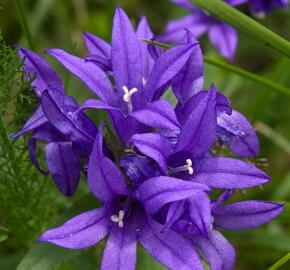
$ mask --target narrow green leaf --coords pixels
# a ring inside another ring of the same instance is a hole
[[[229,5],[223,1],[219,0],[191,0],[192,3],[208,12],[218,19],[231,25],[240,31],[252,38],[258,41],[280,53],[290,58],[290,43],[286,40],[246,15],[234,8]]]
[[[283,258],[278,261],[272,266],[269,268],[267,269],[270,270],[276,270],[278,269],[288,261],[290,260],[290,253],[288,253],[288,254],[283,257]]]
[[[248,80],[258,84],[265,87],[266,89],[278,92],[278,93],[286,95],[288,97],[290,97],[290,89],[280,84],[266,78],[262,76],[257,75],[251,72],[238,67],[234,66],[223,61],[218,60],[214,59],[204,56],[204,61],[205,63],[222,69],[230,72],[244,78],[248,79]],[[167,49],[172,47],[172,45],[145,39],[141,40],[150,44],[165,48]]]

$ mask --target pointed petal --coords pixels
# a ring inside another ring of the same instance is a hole
[[[175,151],[184,151],[191,152],[195,157],[199,157],[205,154],[213,144],[215,140],[216,136],[216,94],[215,87],[211,85],[211,89],[204,95],[203,91],[199,93],[194,96],[198,101],[195,107],[189,115],[188,114],[184,125],[181,130],[181,131]],[[202,98],[200,99],[200,95]]]
[[[247,118],[237,111],[233,110],[231,115],[223,114],[218,115],[218,126],[222,128],[231,134],[229,143],[229,147],[232,152],[242,157],[249,157],[256,156],[259,152],[259,141],[254,128],[251,124],[247,119]]]
[[[209,239],[201,236],[197,237],[193,237],[193,241],[203,253],[210,266],[210,269],[215,270],[232,270],[234,266],[235,262],[235,251],[231,244],[227,240],[220,232],[216,231],[212,231],[211,235]]]
[[[146,92],[149,102],[153,100],[158,89],[162,88],[164,86],[169,83],[171,79],[175,77],[176,75],[182,68],[186,63],[190,57],[195,48],[196,44],[186,44],[184,45],[179,45],[171,48],[161,55],[160,56],[155,63],[154,67],[153,67],[147,82],[146,87]]]
[[[154,64],[154,62],[149,52],[148,51],[148,43],[141,41],[140,42],[140,47],[142,56],[143,68],[143,78],[147,79]],[[145,16],[142,16],[140,21],[137,27],[136,34],[137,38],[140,39],[147,39],[149,40],[153,38],[153,34],[152,32]]]
[[[46,175],[50,173],[46,171],[41,168],[37,158],[36,150],[37,148],[37,139],[31,138],[30,138],[28,142],[29,153],[29,157],[32,163],[38,171],[44,175]]]
[[[28,80],[30,80],[31,77],[34,78],[31,84],[33,87],[36,95],[40,97],[43,91],[49,89],[55,89],[59,91],[64,92],[63,84],[61,80],[57,74],[49,64],[37,54],[25,48],[19,48],[18,53],[21,60],[24,60],[24,64],[23,69],[25,73]]]
[[[107,72],[112,70],[111,61],[110,59],[106,58],[96,55],[90,55],[85,58],[85,61],[90,62],[96,65],[104,71]]]
[[[72,150],[72,146],[71,142],[53,142],[46,145],[46,158],[47,166],[56,185],[59,190],[63,195],[68,196],[73,195],[79,183],[80,177],[80,163],[78,158]]]
[[[178,129],[179,129],[179,124],[177,119],[173,108],[171,104],[165,100],[159,100],[148,104],[147,105],[144,109],[138,110],[130,114],[132,116],[138,120],[140,122],[148,126],[156,128],[173,130]]]
[[[207,158],[203,159],[200,163],[196,165],[194,174],[192,180],[201,183],[206,184],[211,187],[218,188],[233,189],[254,187],[260,185],[267,183],[270,179],[268,175],[259,169],[252,165],[236,159],[218,157],[220,158]]]
[[[139,102],[141,96],[142,84],[142,58],[141,54],[140,45],[130,21],[125,12],[121,8],[116,8],[113,25],[112,40],[112,69],[117,88],[121,92],[123,93],[122,87],[125,86],[129,89],[136,87],[139,91],[131,98],[134,105],[136,98]]]
[[[62,50],[58,49],[51,49],[45,52],[49,54],[55,58],[67,69],[72,73],[79,78],[101,99],[108,102],[113,99],[114,92],[111,84],[107,76],[99,67],[92,63],[86,61],[78,57],[72,55]]]
[[[100,38],[99,37],[87,32],[84,32],[83,35],[84,40],[87,48],[90,54],[95,55],[102,56],[102,57],[110,59],[111,57],[111,47],[107,42]]]
[[[217,207],[213,211],[214,219],[214,223],[219,227],[231,230],[240,230],[254,228],[262,225],[271,221],[279,215],[283,210],[285,204],[260,201],[244,201]]]
[[[110,233],[104,252],[102,260],[101,270],[135,270],[136,261],[137,253],[136,255],[137,245],[136,228],[127,224],[131,221],[128,221],[124,228],[119,228],[115,227],[111,229]]]
[[[166,29],[165,33],[157,37],[158,40],[162,42],[181,42],[183,38],[185,33],[185,29],[189,30],[193,33],[195,37],[198,37],[202,35],[207,31],[208,27],[208,22],[202,18],[201,14],[199,13],[198,13],[194,15],[193,14],[187,15],[179,19],[170,21],[167,26]]]
[[[47,231],[42,234],[39,241],[44,242],[49,242],[59,246],[71,249],[80,249],[87,248],[94,245],[104,238],[108,234],[107,223],[108,218],[106,215],[106,208],[100,208],[86,212],[85,212],[73,218],[66,222],[61,226]]]
[[[201,49],[197,41],[189,30],[186,30],[187,39],[190,44],[197,44],[194,49],[193,53],[185,65],[175,77],[172,81],[172,85],[173,91],[178,100],[183,104],[184,104],[198,91],[202,90],[203,86],[203,57]]]
[[[91,191],[98,198],[103,201],[107,201],[115,197],[116,194],[126,195],[128,192],[125,182],[125,180],[119,170],[113,162],[103,154],[103,139],[102,134],[103,126],[101,126],[96,137],[92,152],[89,159],[87,180]]]
[[[166,173],[167,169],[166,168],[166,159],[169,155],[171,150],[171,146],[169,141],[163,136],[159,134],[153,133],[144,133],[142,134],[135,134],[131,139],[131,141],[138,150],[142,153],[156,161],[159,166],[163,172],[164,173]]]
[[[141,244],[148,252],[152,256],[158,261],[165,266],[170,269],[176,269],[189,270],[193,269],[198,270],[202,270],[203,268],[199,257],[192,245],[184,238],[179,234],[178,234],[173,231],[168,231],[165,233],[161,233],[162,225],[150,219],[144,227],[140,232],[140,240]]]
[[[203,236],[207,237],[209,233],[211,222],[211,205],[210,200],[207,194],[203,193],[200,193],[194,196],[193,196],[188,199],[189,209],[189,213],[188,211],[191,220],[196,226],[200,232]]]
[[[37,109],[27,121],[21,130],[11,135],[11,138],[15,139],[16,138],[23,135],[24,134],[39,127],[47,122],[47,119],[44,114],[41,106],[40,105]]]
[[[161,207],[167,203],[182,200],[189,197],[193,196],[202,191],[207,191],[210,189],[206,186],[192,182],[182,180],[175,178],[165,176],[161,176],[152,178],[144,182],[140,187],[137,192],[138,201],[142,202],[148,214],[151,215],[157,212]]]
[[[235,55],[238,43],[238,34],[236,30],[234,28],[227,24],[223,23],[217,23],[215,24],[214,24],[210,27],[208,32],[209,38],[214,47],[218,50],[220,54],[229,60],[233,59]]]
[[[166,219],[166,223],[162,230],[162,232],[166,232],[167,230],[171,228],[174,223],[179,220],[179,219],[183,214],[185,210],[184,204],[185,206],[185,201],[183,200],[180,201],[177,201],[170,204],[167,214]]]
[[[80,122],[75,121],[72,117],[73,113],[77,107],[66,106],[66,103],[69,99],[61,93],[54,91],[44,91],[41,97],[41,102],[44,113],[47,118],[52,125],[61,132],[70,138],[74,143],[81,145],[80,154],[85,156],[89,155],[93,143],[96,130],[93,125],[85,115],[79,118]]]

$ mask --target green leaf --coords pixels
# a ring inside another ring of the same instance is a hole
[[[192,3],[206,11],[211,14],[218,19],[231,25],[240,31],[252,38],[258,41],[280,53],[290,58],[290,43],[286,40],[246,15],[224,2],[220,0],[191,0]]]
[[[58,266],[62,262],[68,260],[80,254],[81,250],[71,250],[58,247],[53,245],[47,244],[39,244],[33,248],[17,267],[17,270],[49,270],[53,269]]]
[[[52,270],[63,262],[71,259],[77,256],[81,253],[81,250],[74,250],[66,249],[50,244],[42,243],[34,246],[28,253],[20,263],[17,268],[17,270]],[[75,205],[64,214],[62,219],[57,223],[59,224],[76,215],[81,213],[81,212],[96,208],[97,206],[97,201],[90,193],[75,203]]]
[[[278,269],[288,261],[290,260],[290,253],[288,253],[288,254],[283,257],[283,258],[278,261],[272,266],[269,268],[267,269],[270,270],[276,270]]]

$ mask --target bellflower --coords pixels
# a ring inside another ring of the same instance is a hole
[[[40,105],[38,108],[28,120],[20,131],[12,135],[12,138],[16,138],[28,132],[32,131],[32,135],[29,140],[29,148],[31,161],[41,172],[46,173],[41,169],[37,160],[36,153],[37,141],[41,141],[46,142],[46,161],[48,169],[59,190],[66,196],[72,195],[76,189],[79,183],[81,166],[80,165],[80,158],[88,158],[92,147],[97,130],[93,123],[89,120],[85,114],[79,114],[77,121],[72,119],[73,113],[78,110],[78,105],[72,97],[65,95],[63,85],[59,77],[49,64],[36,54],[27,49],[19,48],[18,52],[20,57],[24,62],[23,69],[28,80],[33,76],[32,86],[36,94],[40,99]]]
[[[269,177],[265,173],[253,166],[237,159],[222,157],[214,157],[211,153],[211,148],[216,140],[217,128],[217,116],[220,110],[226,107],[224,101],[224,96],[216,91],[214,86],[212,85],[209,91],[202,91],[194,95],[190,100],[190,106],[185,107],[183,118],[181,118],[182,122],[177,120],[173,109],[168,103],[164,107],[163,112],[171,116],[170,120],[173,125],[171,131],[167,131],[158,133],[148,133],[136,134],[132,136],[131,143],[142,153],[154,160],[159,166],[163,174],[181,178],[205,184],[211,187],[224,189],[247,188],[263,184],[269,181]],[[159,121],[164,122],[161,118],[150,116],[150,108],[138,111],[138,120],[149,126],[156,127],[161,127]],[[177,129],[178,125],[181,128]]]
[[[204,256],[211,268],[215,270],[230,270],[234,268],[235,260],[235,250],[223,235],[219,231],[219,229],[234,230],[244,230],[258,227],[271,221],[281,213],[284,205],[280,203],[275,203],[263,201],[243,201],[224,205],[224,202],[230,198],[232,191],[227,189],[217,200],[211,200],[204,194],[200,193],[186,200],[171,203],[168,209],[163,231],[166,233],[166,230],[170,228],[190,239],[195,246]]]
[[[84,82],[100,99],[98,100],[87,100],[81,109],[104,109],[108,111],[113,125],[123,145],[127,145],[126,144],[133,134],[143,132],[145,129],[144,125],[137,121],[134,116],[135,112],[146,107],[146,105],[159,99],[166,89],[171,80],[181,69],[190,57],[198,44],[181,44],[170,49],[161,55],[154,64],[149,60],[149,56],[145,49],[145,43],[141,46],[138,38],[142,33],[147,31],[146,23],[143,19],[136,34],[125,12],[121,9],[117,7],[114,18],[112,36],[112,46],[110,47],[105,43],[86,34],[86,39],[87,45],[93,53],[98,53],[98,59],[100,59],[100,49],[103,54],[102,59],[107,59],[107,68],[111,70],[113,85],[107,75],[101,68],[92,61],[85,60],[67,53],[59,49],[52,49],[46,52],[53,56],[70,71]],[[162,111],[163,103],[154,103],[154,109],[158,112]],[[98,52],[96,47],[99,47]]]
[[[261,18],[265,17],[266,13],[268,13],[277,8],[287,8],[289,4],[289,1],[287,0],[249,0],[250,9],[254,15]]]
[[[96,244],[108,234],[108,240],[104,252],[101,266],[102,270],[125,269],[135,269],[136,259],[136,245],[138,241],[158,261],[170,269],[203,269],[199,257],[190,241],[179,234],[169,229],[166,234],[161,233],[162,225],[151,216],[156,213],[166,204],[187,198],[208,190],[207,186],[164,176],[156,176],[148,179],[143,178],[144,173],[136,174],[137,170],[133,169],[126,179],[116,165],[108,157],[103,154],[102,126],[98,132],[92,153],[90,157],[88,168],[88,183],[92,193],[103,202],[103,207],[83,213],[73,218],[57,228],[47,231],[40,236],[40,241],[49,242],[69,249],[83,249]],[[135,160],[131,164],[135,169],[139,163]],[[127,159],[125,167],[129,168],[130,161]],[[131,175],[139,176],[131,179]]]
[[[229,60],[231,60],[234,58],[236,50],[238,43],[238,34],[236,30],[231,26],[223,22],[216,19],[207,13],[198,8],[191,3],[187,0],[172,0],[170,1],[188,10],[191,13],[179,19],[169,22],[164,33],[158,37],[158,40],[165,42],[180,42],[184,34],[184,28],[189,29],[196,37],[200,37],[202,35],[207,32],[209,39],[212,44],[219,52],[223,56]],[[226,0],[227,3],[232,6],[237,6],[247,1],[248,0]]]

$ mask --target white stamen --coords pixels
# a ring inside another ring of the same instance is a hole
[[[186,164],[182,166],[175,168],[170,168],[169,170],[169,174],[174,174],[185,171],[186,171],[186,169],[191,176],[194,172],[193,166],[192,168],[193,163],[191,159],[187,159],[186,162]]]
[[[194,171],[193,172],[192,164],[192,160],[191,159],[187,159],[186,162],[185,168],[187,169],[190,175],[192,175]]]
[[[139,90],[136,88],[135,87],[130,90],[126,87],[128,86],[123,86],[122,88],[124,92],[123,99],[125,102],[129,103],[131,100],[131,96]]]
[[[142,78],[142,82],[143,86],[145,86],[147,82],[147,81],[143,76]]]
[[[118,223],[118,225],[121,229],[122,228],[124,227],[124,223],[123,221],[125,214],[126,213],[122,210],[120,210],[118,214],[119,215],[113,215],[111,216],[111,220],[116,223]]]

